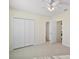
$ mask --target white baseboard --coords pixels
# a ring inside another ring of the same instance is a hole
[[[70,47],[70,44],[62,43],[64,46]]]

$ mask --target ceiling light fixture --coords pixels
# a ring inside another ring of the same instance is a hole
[[[65,4],[63,5],[65,5],[69,4],[63,0],[42,0],[46,2],[47,6],[46,8],[51,12],[55,10],[55,9],[61,5]],[[66,11],[66,9],[63,10]]]
[[[48,0],[48,9],[51,13],[54,9],[54,5],[53,7],[54,0]]]
[[[50,8],[49,6],[48,9],[51,13],[54,9],[54,7]]]
[[[48,0],[48,10],[52,12],[58,4],[60,2],[56,0]]]

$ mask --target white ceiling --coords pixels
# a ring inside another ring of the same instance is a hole
[[[10,0],[10,8],[19,9],[17,10],[27,11],[38,14],[47,16],[51,16],[57,14],[58,14],[64,11],[65,8],[69,8],[69,0],[63,0],[68,4],[64,4],[64,3],[59,6],[57,6],[57,8],[52,12],[49,11],[46,6],[48,6],[45,4],[47,3],[43,1],[45,0]]]

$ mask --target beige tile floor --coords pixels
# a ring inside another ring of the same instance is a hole
[[[24,48],[14,50],[10,52],[10,59],[33,59],[35,57],[47,56],[51,56],[64,55],[69,55],[70,51],[68,50],[71,50],[67,47],[66,47],[59,43],[54,44],[46,43],[46,44],[35,46],[24,47]]]

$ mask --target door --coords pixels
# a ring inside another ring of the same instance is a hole
[[[46,22],[46,42],[50,41],[49,38],[49,22]]]
[[[24,45],[24,20],[22,19],[14,19],[13,22],[14,26],[13,24],[13,44],[14,42],[13,47],[16,48],[23,47]]]
[[[26,46],[31,45],[33,45],[34,41],[34,24],[33,20],[25,20],[24,24],[26,24],[24,26],[25,30],[24,28],[25,34],[25,38],[24,43],[25,41],[24,45]]]

